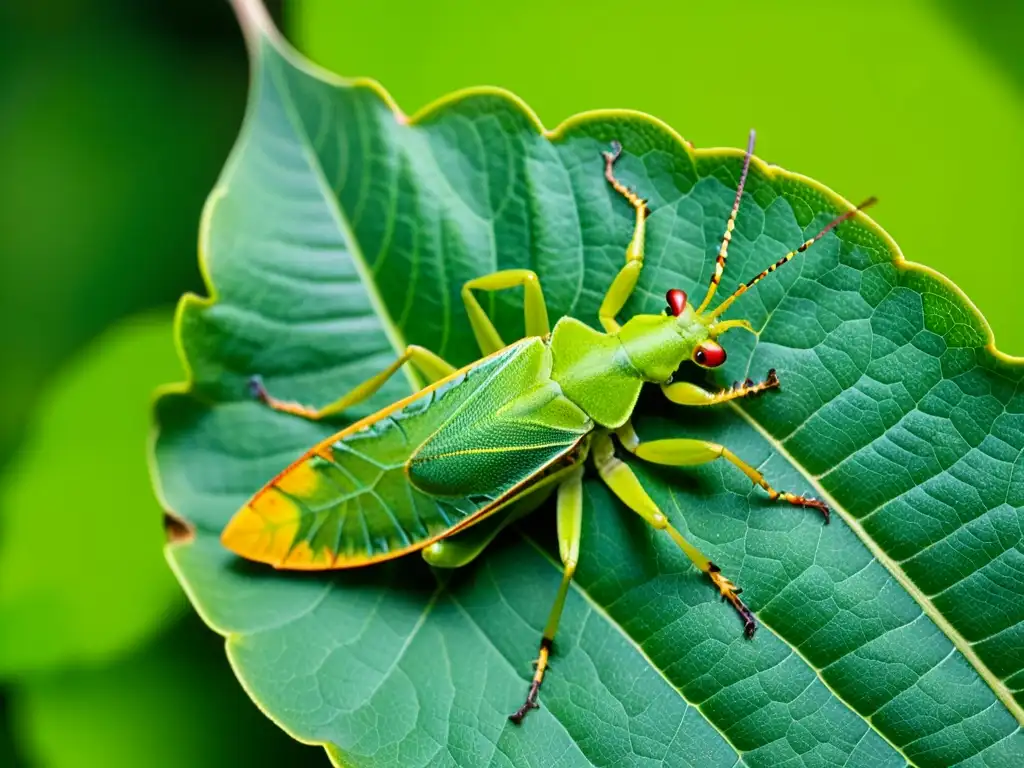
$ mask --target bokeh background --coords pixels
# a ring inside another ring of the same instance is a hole
[[[183,375],[170,336],[175,300],[186,290],[202,291],[195,251],[200,211],[239,129],[248,83],[244,48],[227,0],[52,0],[0,5],[0,502],[0,766],[118,766],[327,765],[321,750],[294,744],[257,711],[235,682],[218,639],[195,615],[164,563],[160,508],[152,495],[145,458],[152,390]],[[1024,355],[1019,293],[1024,269],[1017,240],[1024,200],[1024,53],[1024,3],[969,0],[862,0],[857,3],[645,0],[483,3],[466,0],[374,0],[282,0],[269,5],[290,38],[313,59],[342,74],[381,80],[408,113],[453,89],[480,84],[502,85],[522,95],[549,127],[586,108],[623,107],[645,110],[667,121],[697,146],[742,146],[749,127],[758,128],[760,157],[817,178],[850,199],[879,195],[873,215],[899,242],[907,258],[935,267],[958,283],[988,317],[1002,351]]]

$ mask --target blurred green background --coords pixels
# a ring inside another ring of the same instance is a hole
[[[152,388],[182,376],[170,336],[170,313],[183,290],[203,290],[196,265],[197,219],[239,128],[248,83],[244,49],[227,0],[59,0],[0,6],[0,320],[4,322],[0,407],[0,766],[327,765],[321,751],[292,743],[257,711],[234,681],[219,640],[193,613],[163,561],[160,510],[151,493],[144,453]],[[467,0],[346,2],[339,0],[287,0],[270,5],[291,39],[313,59],[342,74],[381,80],[409,114],[452,89],[479,84],[501,85],[522,95],[549,128],[581,109],[611,107],[642,109],[666,120],[697,146],[741,146],[750,127],[758,128],[760,157],[816,178],[849,198],[881,197],[873,215],[897,240],[908,259],[931,265],[958,283],[988,317],[1002,351],[1024,355],[1024,335],[1016,295],[1024,270],[1013,236],[1024,197],[1024,56],[1020,52],[1024,3],[863,0],[855,6],[795,0],[775,3],[578,0],[487,4]]]

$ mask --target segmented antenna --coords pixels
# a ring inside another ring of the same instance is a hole
[[[755,130],[751,129],[740,178],[734,201],[717,258],[714,272],[706,295],[697,310],[697,314],[701,314],[709,304],[717,289],[723,274],[730,244],[741,201],[742,195],[754,149],[756,136]]]
[[[740,296],[761,280],[791,260],[798,254],[803,253],[814,243],[840,224],[878,201],[875,197],[870,197],[854,208],[836,217],[825,226],[821,231],[794,250],[788,253],[748,282],[739,286],[739,288],[710,314],[712,318],[719,316]]]

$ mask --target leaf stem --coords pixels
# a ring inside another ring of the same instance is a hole
[[[275,42],[279,42],[280,34],[273,22],[262,0],[229,0],[233,8],[251,55],[255,53],[260,37],[272,38]]]

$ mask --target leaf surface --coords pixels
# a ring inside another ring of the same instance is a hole
[[[219,532],[248,496],[305,449],[337,428],[271,412],[248,398],[246,381],[257,372],[278,397],[322,405],[388,364],[406,343],[423,344],[459,366],[478,357],[458,293],[464,280],[498,269],[528,266],[539,274],[552,317],[569,314],[595,325],[600,299],[622,262],[631,231],[630,208],[604,182],[600,152],[615,138],[626,146],[620,175],[651,201],[646,264],[637,293],[623,314],[660,311],[666,287],[703,295],[742,163],[737,150],[692,150],[671,129],[640,113],[587,113],[547,133],[523,104],[499,90],[462,92],[408,119],[373,82],[345,81],[312,68],[287,47],[253,3],[240,2],[242,22],[254,50],[253,84],[245,129],[204,214],[200,251],[212,298],[188,297],[179,308],[179,334],[190,368],[189,382],[157,403],[156,475],[165,503],[194,527],[194,537],[169,545],[169,559],[200,614],[227,639],[228,653],[246,689],[271,717],[302,741],[321,743],[344,766],[809,765],[1008,766],[1024,752],[1020,723],[1024,684],[1024,545],[1022,541],[1024,401],[1016,392],[1024,367],[994,352],[985,323],[961,293],[939,276],[904,262],[893,242],[869,220],[847,224],[734,304],[761,334],[727,338],[730,360],[716,385],[778,369],[783,391],[739,408],[707,413],[667,406],[655,391],[643,399],[636,423],[642,438],[684,434],[722,442],[788,490],[828,493],[840,513],[832,526],[803,510],[775,507],[737,471],[717,464],[686,472],[635,466],[671,519],[742,586],[763,627],[753,642],[673,545],[615,502],[596,480],[588,479],[581,559],[538,710],[518,729],[506,720],[524,696],[535,648],[560,576],[550,507],[501,539],[474,566],[434,576],[417,557],[334,575],[279,573],[238,560],[219,545]],[[850,205],[815,182],[756,161],[737,226],[724,285],[751,277]],[[522,332],[521,297],[502,294],[489,302],[507,341]],[[407,393],[412,382],[397,377],[350,420]]]

